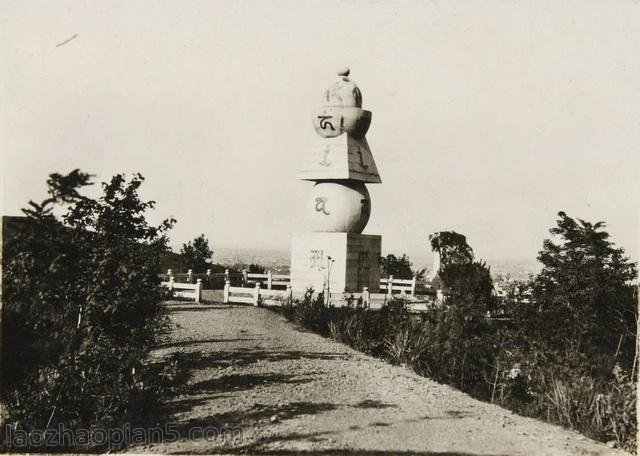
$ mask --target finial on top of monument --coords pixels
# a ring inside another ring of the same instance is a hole
[[[337,70],[338,80],[324,92],[322,107],[314,113],[313,121],[316,132],[322,137],[326,138],[337,137],[344,133],[354,138],[364,138],[371,122],[371,112],[362,109],[362,95],[360,89],[349,77],[351,71],[347,66]]]
[[[338,76],[348,77],[350,73],[350,71],[349,67],[342,67],[337,71]]]
[[[354,82],[348,78],[351,70],[347,67],[343,67],[337,72],[338,76],[338,80],[326,90],[324,96],[325,106],[348,107],[362,108],[362,95],[360,90]]]

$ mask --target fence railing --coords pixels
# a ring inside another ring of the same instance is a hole
[[[380,290],[384,290],[387,294],[391,295],[395,292],[403,294],[408,294],[412,297],[416,296],[415,295],[416,287],[416,279],[415,275],[412,279],[395,279],[392,274],[387,278],[380,278]]]
[[[162,278],[167,280],[171,277],[184,283],[195,283],[198,278],[204,281],[210,281],[213,279],[222,279],[223,281],[229,278],[234,275],[238,277],[242,275],[239,273],[230,273],[228,269],[224,272],[214,273],[209,268],[206,273],[195,273],[190,269],[185,273],[174,273],[172,269],[168,269],[166,273],[161,275]]]
[[[209,268],[206,273],[194,273],[191,269],[184,273],[175,273],[169,268],[166,273],[160,276],[167,281],[170,277],[174,277],[174,280],[186,283],[195,283],[196,279],[201,279],[206,283],[213,283],[214,280],[222,280],[221,288],[227,280],[241,284],[242,286],[259,284],[268,289],[275,287],[287,287],[290,283],[290,275],[275,274],[270,271],[266,273],[251,273],[244,269],[239,272],[232,272],[227,269],[224,272],[214,273]]]
[[[247,284],[253,284],[260,283],[262,287],[266,287],[267,289],[271,289],[275,286],[286,287],[290,285],[291,279],[289,275],[274,274],[270,271],[267,271],[267,273],[250,273],[243,269],[242,273],[244,278],[245,278],[244,283]]]
[[[294,294],[290,286],[285,290],[264,289],[258,282],[254,287],[236,287],[227,282],[224,288],[223,303],[239,303],[250,304],[255,306],[266,305],[280,305],[292,303],[293,299],[302,297],[301,293]],[[378,309],[390,300],[391,296],[387,293],[371,293],[366,286],[361,292],[331,292],[329,296],[325,295],[325,305],[331,305],[339,307],[350,305],[370,309]],[[429,306],[437,305],[443,301],[416,300],[412,300],[408,303],[410,312],[420,312],[425,310]]]
[[[256,306],[263,304],[267,305],[278,304],[292,300],[292,292],[290,284],[288,284],[286,290],[262,289],[260,282],[256,283],[255,287],[251,288],[247,287],[237,287],[231,286],[231,281],[226,281],[223,294],[223,303],[247,303]]]
[[[173,279],[175,283],[183,283],[192,284],[199,280],[203,281],[209,289],[217,281],[218,285],[216,287],[224,288],[228,282],[240,285],[232,287],[238,289],[247,289],[247,286],[260,285],[261,290],[273,290],[275,287],[280,289],[275,291],[285,291],[290,288],[291,278],[289,275],[275,274],[270,271],[263,273],[253,273],[243,270],[240,272],[231,272],[227,269],[223,272],[217,273],[213,273],[210,269],[205,273],[194,274],[192,270],[189,270],[185,273],[173,273],[170,268],[163,276],[167,280]],[[412,298],[416,298],[416,279],[415,275],[412,279],[396,279],[391,275],[387,278],[381,278],[379,287],[381,292],[388,295],[397,294],[407,295]]]
[[[187,298],[194,299],[195,303],[200,303],[202,296],[202,283],[201,279],[197,279],[195,284],[175,282],[173,278],[174,277],[170,277],[168,282],[161,282],[161,286],[165,287],[172,291],[174,296]]]

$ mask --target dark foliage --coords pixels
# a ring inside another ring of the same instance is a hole
[[[583,220],[571,218],[561,211],[556,226],[550,230],[554,238],[545,240],[538,257],[544,268],[532,283],[532,301],[536,307],[529,312],[532,319],[536,319],[544,328],[547,343],[556,350],[568,347],[575,351],[584,353],[591,358],[604,354],[613,355],[617,349],[620,360],[630,369],[635,348],[636,314],[636,301],[633,296],[634,290],[630,283],[637,278],[636,266],[624,254],[624,250],[612,244],[602,222],[592,224]]]
[[[162,272],[166,272],[170,268],[174,273],[186,271],[186,272],[189,268],[185,262],[184,257],[180,254],[179,254],[167,249],[167,250],[159,255],[159,267]]]
[[[290,303],[286,302],[282,304],[282,312],[285,317],[297,323],[306,328],[324,335],[328,334],[328,310],[324,303],[324,295],[321,293],[314,295],[313,289],[308,289],[305,294],[304,299]]]
[[[463,263],[470,263],[473,259],[473,251],[467,243],[465,236],[454,231],[444,231],[431,234],[429,238],[432,250],[440,255],[441,265],[445,265]]]
[[[492,310],[495,306],[495,300],[493,294],[493,284],[489,269],[484,262],[476,261],[465,263],[454,263],[441,266],[439,274],[443,284],[445,294],[447,295],[448,303],[464,307],[465,314],[474,316],[483,315],[489,310]]]
[[[253,263],[248,265],[248,272],[251,273],[256,273],[263,274],[267,272],[267,270],[265,266],[259,264],[255,264]]]
[[[414,270],[413,265],[409,257],[404,253],[400,258],[393,254],[389,254],[385,257],[380,257],[379,261],[383,274],[387,277],[392,275],[395,279],[412,279],[415,275],[419,280],[423,277],[426,271],[425,269],[419,270]]]
[[[96,199],[84,197],[79,191],[90,183],[90,175],[76,170],[67,175],[52,174],[47,182],[49,197],[41,203],[30,202],[21,230],[3,246],[2,399],[4,416],[14,428],[29,431],[62,425],[70,429],[95,426],[105,428],[122,422],[139,423],[157,412],[157,389],[145,366],[148,352],[164,323],[158,274],[158,258],[166,248],[165,233],[174,221],[168,220],[156,227],[147,223],[144,213],[155,206],[152,201],[142,202],[137,195],[144,178],[137,174],[128,182],[123,175],[117,175],[102,185],[102,195]]]
[[[202,234],[191,241],[184,244],[183,245],[180,253],[183,259],[184,264],[188,269],[192,269],[194,273],[199,273],[206,272],[209,266],[208,260],[212,258],[213,252],[209,246],[208,239]]]
[[[433,251],[437,252],[440,256],[440,268],[438,272],[439,279],[449,300],[448,304],[458,306],[465,315],[476,318],[489,310],[493,310],[495,306],[495,300],[493,296],[493,284],[488,266],[483,262],[474,260],[473,249],[467,244],[465,236],[452,231],[437,232],[429,237]]]

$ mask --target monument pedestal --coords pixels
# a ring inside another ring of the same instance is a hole
[[[363,287],[368,287],[370,292],[378,292],[380,278],[378,262],[381,252],[381,236],[339,232],[315,232],[293,234],[291,257],[291,282],[292,290],[296,293],[303,293],[309,288],[313,288],[317,292],[321,292],[324,288],[328,276],[331,293],[344,292],[362,292]]]

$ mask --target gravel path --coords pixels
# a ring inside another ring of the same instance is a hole
[[[163,357],[177,351],[190,362],[181,395],[175,397],[171,405],[182,433],[204,426],[238,426],[242,428],[243,439],[186,439],[130,448],[129,451],[193,454],[232,453],[265,454],[336,454],[385,455],[400,454],[431,455],[592,455],[627,454],[558,427],[515,415],[499,407],[478,401],[452,388],[419,376],[404,368],[391,365],[294,326],[278,314],[267,309],[241,306],[180,304],[170,306],[172,321],[177,325],[171,337],[156,354]]]

